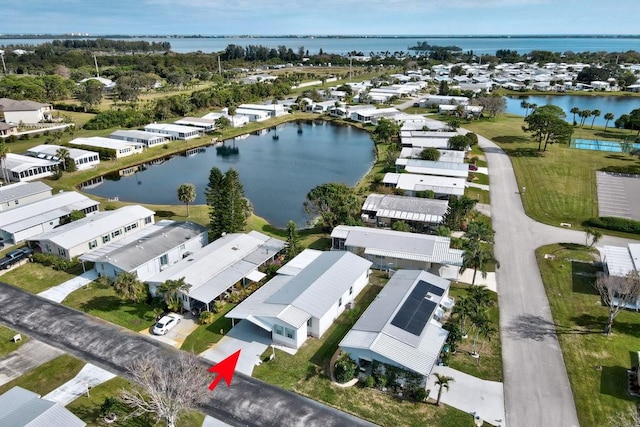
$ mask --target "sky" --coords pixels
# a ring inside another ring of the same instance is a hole
[[[342,35],[495,35],[544,34],[640,34],[640,24],[637,19],[640,0],[354,0],[48,0],[2,0],[2,16],[0,34],[57,34],[80,32],[95,35],[116,34],[139,35]]]

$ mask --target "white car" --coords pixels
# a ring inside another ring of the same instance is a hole
[[[153,329],[153,333],[157,335],[164,335],[171,329],[180,322],[180,317],[176,314],[172,313],[164,316],[154,325]]]

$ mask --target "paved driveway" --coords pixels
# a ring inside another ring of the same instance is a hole
[[[158,360],[176,358],[179,351],[171,347],[120,327],[0,282],[0,323],[12,329],[53,345],[84,360],[123,377],[130,378],[124,367],[132,360],[145,355]],[[372,424],[353,416],[292,393],[262,382],[238,372],[234,376],[231,388],[222,383],[211,394],[211,400],[200,409],[205,413],[234,426],[297,426],[303,427],[371,426]],[[202,366],[208,368],[212,363],[203,359]]]
[[[115,377],[115,375],[110,372],[96,366],[88,362],[74,378],[63,384],[43,397],[44,399],[56,402],[65,406],[81,396],[87,393],[88,389],[95,387]]]
[[[241,351],[236,370],[250,376],[255,366],[260,363],[260,357],[269,346],[272,341],[269,333],[248,321],[243,320],[238,323],[229,331],[227,335],[211,348],[200,354],[204,358],[216,363],[220,361],[239,350]]]
[[[52,301],[60,303],[71,293],[97,279],[97,273],[95,269],[91,269],[81,275],[67,281],[57,286],[48,289],[38,294],[39,295]]]
[[[198,324],[194,317],[189,313],[184,315],[178,315],[180,318],[180,322],[164,335],[156,335],[152,333],[153,325],[139,332],[153,339],[164,343],[176,348],[180,348],[188,336],[197,329]]]
[[[502,382],[486,381],[445,366],[436,366],[428,380],[427,388],[430,392],[429,398],[437,399],[438,388],[433,384],[437,378],[433,375],[437,373],[455,378],[448,390],[442,390],[441,402],[470,414],[477,415],[491,425],[505,427],[504,391]],[[520,425],[516,423],[514,427]]]
[[[43,342],[30,338],[27,342],[14,351],[0,358],[0,385],[3,385],[33,369],[65,353],[64,352]]]

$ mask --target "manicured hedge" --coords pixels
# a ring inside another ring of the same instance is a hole
[[[613,217],[601,217],[597,218],[592,218],[587,220],[584,224],[588,226],[601,228],[611,230],[630,233],[636,234],[640,234],[640,221],[637,221],[623,218]]]

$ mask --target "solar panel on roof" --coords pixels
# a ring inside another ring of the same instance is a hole
[[[441,296],[445,290],[421,280],[416,285],[396,315],[391,322],[391,324],[412,334],[418,336],[422,333],[424,327],[431,317],[438,303],[424,297],[429,293]]]

